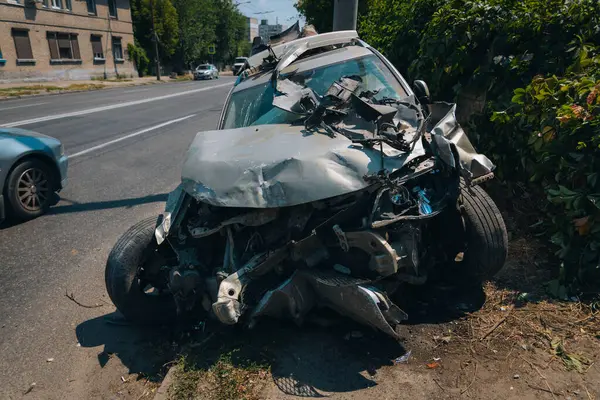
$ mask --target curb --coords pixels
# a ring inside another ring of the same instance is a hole
[[[174,374],[175,368],[171,367],[165,376],[162,382],[155,395],[154,400],[167,400],[168,398],[168,390],[171,385],[173,382],[174,378]]]
[[[128,87],[134,87],[151,85],[167,83],[173,83],[177,81],[170,82],[168,81],[151,81],[137,84],[132,84],[119,86],[117,85],[103,85],[106,87],[100,88],[91,89],[75,90],[71,90],[48,92],[44,92],[33,94],[22,95],[12,96],[0,96],[0,101],[5,101],[28,98],[37,97],[53,96],[65,94],[76,93],[99,91]]]

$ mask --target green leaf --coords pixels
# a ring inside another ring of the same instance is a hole
[[[507,111],[504,111],[500,112],[493,112],[490,121],[494,122],[505,123],[509,122],[511,118],[510,117],[506,112]]]
[[[524,99],[524,94],[516,94],[511,98],[511,102],[516,104],[520,104],[520,105],[524,104],[523,97]]]
[[[594,189],[596,187],[598,179],[598,174],[599,173],[596,172],[592,173],[587,176],[587,182],[589,186]]]
[[[587,198],[596,208],[600,209],[600,194],[589,194],[591,195],[587,195]]]
[[[559,185],[559,189],[561,194],[565,196],[576,196],[577,194],[577,192],[575,192],[565,187],[566,186]]]

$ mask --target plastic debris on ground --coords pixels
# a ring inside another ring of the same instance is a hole
[[[426,364],[426,367],[429,369],[435,369],[440,367],[442,365],[437,362],[434,362]]]
[[[411,349],[410,351],[409,349],[404,355],[397,358],[393,361],[394,363],[394,365],[401,364],[405,363],[404,364],[408,363],[409,360],[412,353]]]

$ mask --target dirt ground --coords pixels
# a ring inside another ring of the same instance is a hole
[[[176,379],[169,392],[173,399],[281,399],[298,397],[328,397],[336,399],[376,398],[381,399],[451,399],[464,397],[482,399],[532,398],[600,399],[600,370],[597,363],[600,352],[600,328],[597,311],[580,302],[553,302],[543,299],[541,292],[519,297],[517,289],[503,287],[501,278],[479,290],[465,291],[449,287],[427,287],[410,294],[411,302],[404,305],[412,318],[403,328],[403,338],[399,344],[383,335],[347,321],[326,328],[310,324],[300,329],[277,321],[266,322],[254,331],[222,332],[202,336],[183,346],[182,351],[186,358],[179,361]],[[524,266],[512,264],[504,273],[516,276]]]
[[[113,389],[114,398],[140,399],[153,397],[166,371],[171,367],[175,368],[174,381],[167,391],[170,399],[207,399],[211,400],[312,398],[325,397],[336,399],[453,399],[464,398],[487,399],[600,399],[600,304],[594,294],[565,301],[554,300],[547,295],[544,285],[550,278],[546,257],[548,250],[530,237],[513,237],[510,243],[510,260],[499,276],[482,287],[467,289],[454,286],[434,285],[406,289],[403,296],[395,301],[410,315],[402,329],[403,339],[397,342],[380,333],[347,320],[326,315],[318,323],[312,322],[299,327],[283,321],[265,320],[252,330],[209,323],[182,332],[170,327],[154,330],[106,325],[106,329],[124,330],[139,338],[136,347],[121,347],[117,343],[105,345],[106,357],[119,359],[131,372],[125,383]],[[322,324],[324,320],[332,322],[327,327]]]

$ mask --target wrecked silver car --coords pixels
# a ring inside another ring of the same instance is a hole
[[[225,103],[218,130],[198,133],[185,158],[180,186],[170,194],[163,215],[136,224],[117,242],[108,259],[105,280],[110,298],[126,318],[140,323],[165,322],[179,315],[211,316],[226,324],[255,324],[263,316],[291,319],[299,324],[314,308],[327,307],[397,338],[397,326],[408,317],[392,300],[402,284],[418,285],[448,273],[474,283],[492,276],[502,268],[507,254],[507,232],[498,208],[478,184],[493,177],[494,164],[475,150],[455,118],[455,104],[431,103],[425,82],[416,81],[414,93],[399,73],[383,56],[358,38],[355,32],[339,32],[308,37],[270,48],[250,58]]]

